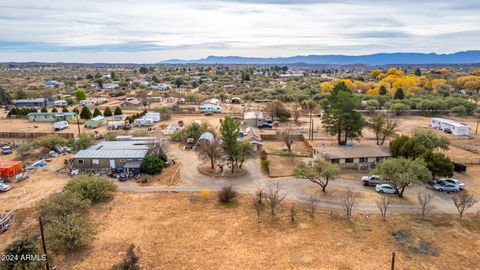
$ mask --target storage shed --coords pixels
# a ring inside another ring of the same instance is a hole
[[[18,174],[22,172],[22,162],[20,161],[0,161],[0,177],[3,178],[10,178],[14,177]]]

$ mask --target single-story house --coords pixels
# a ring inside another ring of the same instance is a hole
[[[152,85],[147,88],[150,90],[159,90],[163,91],[172,89],[171,85],[163,83],[161,83],[157,85]]]
[[[200,105],[200,112],[209,113],[207,112],[216,113],[220,113],[222,110],[220,105],[221,101],[218,99],[213,98],[203,101]]]
[[[96,128],[101,126],[105,124],[105,119],[104,117],[99,115],[93,118],[87,120],[86,123],[86,127],[89,128]]]
[[[255,152],[261,152],[262,150],[263,142],[262,144],[262,139],[260,134],[260,130],[254,127],[247,127],[244,132],[241,133],[241,140],[244,141],[249,141],[253,148],[254,153]]]
[[[468,125],[458,122],[454,120],[442,118],[432,118],[431,121],[430,126],[433,128],[438,129],[456,136],[469,136],[470,127]]]
[[[141,161],[147,156],[151,144],[155,142],[157,139],[141,138],[144,140],[134,140],[130,137],[128,140],[110,141],[105,141],[90,147],[88,149],[79,151],[73,158],[73,167],[83,172],[93,172],[124,171],[128,172],[139,173]]]
[[[137,99],[129,99],[120,104],[120,107],[123,109],[141,109],[143,108],[143,104]]]
[[[64,112],[66,113],[60,112],[56,112],[58,113],[52,112],[37,112],[35,113],[29,113],[28,115],[29,121],[34,122],[53,122],[64,121],[68,121],[71,119],[75,119],[76,117],[76,113],[72,112]]]
[[[243,122],[245,125],[252,126],[256,126],[254,127],[260,126],[264,124],[264,116],[262,112],[245,112],[244,114],[244,118]]]
[[[335,164],[345,165],[352,164],[358,165],[359,164],[373,164],[378,163],[382,161],[391,157],[389,146],[366,145],[358,145],[353,147],[339,146],[327,146],[313,147],[313,158],[316,160],[325,160]]]
[[[16,107],[43,107],[48,106],[53,104],[53,101],[52,101],[47,98],[37,98],[33,99],[22,99],[14,100],[13,103],[14,103]]]
[[[140,172],[140,162],[146,157],[148,150],[88,150],[80,150],[73,159],[73,167],[83,172],[102,172],[115,171]]]

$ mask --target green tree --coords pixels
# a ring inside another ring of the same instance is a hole
[[[123,115],[123,113],[120,107],[118,106],[117,106],[114,111],[114,115]]]
[[[322,118],[322,123],[327,132],[332,135],[337,135],[337,140],[339,145],[345,145],[348,139],[359,139],[362,135],[363,119],[360,113],[355,110],[359,108],[359,100],[349,91],[344,83],[342,82],[336,84],[330,93],[330,95],[325,98],[322,104],[324,111]]]
[[[391,104],[389,108],[392,111],[398,116],[402,115],[404,112],[410,109],[410,107],[409,105],[398,102]]]
[[[252,145],[247,141],[239,141],[234,152],[234,159],[235,167],[241,169],[244,162],[254,156],[254,153]]]
[[[70,180],[64,188],[65,191],[74,193],[78,193],[84,199],[89,199],[93,203],[94,203],[108,199],[112,197],[114,192],[117,190],[117,186],[111,181],[104,176],[86,175],[79,175]]]
[[[449,145],[450,143],[447,137],[442,136],[438,136],[432,132],[430,131],[416,131],[413,137],[414,140],[428,149],[432,150],[436,149],[447,150],[449,149]]]
[[[80,116],[81,119],[90,119],[92,117],[92,113],[91,112],[88,108],[89,107],[84,106],[81,111]]]
[[[94,137],[89,134],[80,134],[78,138],[74,141],[72,148],[75,151],[83,150],[86,149],[95,144],[95,140]]]
[[[403,100],[405,97],[404,92],[402,88],[398,88],[395,92],[394,97],[394,99]]]
[[[104,111],[103,115],[106,117],[109,117],[113,115],[112,111],[111,111],[110,107],[107,106]]]
[[[47,198],[40,201],[39,206],[39,213],[42,218],[42,220],[48,223],[58,217],[63,217],[68,215],[77,214],[83,214],[87,213],[92,203],[88,199],[84,199],[81,195],[77,193],[65,192],[61,192],[59,193],[55,193],[51,195]]]
[[[143,159],[140,165],[140,168],[143,173],[149,174],[151,175],[160,173],[163,170],[164,166],[164,161],[158,157],[148,156]]]
[[[372,117],[372,121],[371,128],[375,134],[376,138],[377,145],[383,145],[386,139],[394,135],[396,129],[398,125],[398,122],[392,119],[387,119],[381,114],[377,114]]]
[[[58,113],[58,112],[57,108],[52,108],[51,112],[54,113]]]
[[[420,77],[422,74],[419,68],[416,69],[414,74],[416,75],[414,76]]]
[[[222,148],[220,142],[216,139],[212,140],[211,142],[207,140],[200,142],[198,149],[198,153],[200,157],[204,160],[208,160],[210,162],[210,166],[213,171],[215,167],[215,162],[221,157],[222,153]]]
[[[277,118],[278,119],[282,122],[289,121],[287,120],[291,117],[291,113],[281,101],[274,101],[267,104],[265,109],[273,120]]]
[[[398,197],[403,197],[404,192],[406,187],[411,184],[415,184],[426,183],[432,179],[432,174],[428,169],[426,164],[423,160],[419,159],[413,160],[414,159],[398,158],[393,158],[384,161],[378,164],[373,173],[379,175],[384,179],[389,179],[389,183],[391,183],[393,187],[398,193]]]
[[[142,74],[147,74],[149,71],[150,70],[146,67],[140,67],[139,72]]]
[[[12,98],[9,92],[7,92],[4,88],[0,86],[0,104],[3,105],[7,105],[11,104]],[[16,97],[19,99],[21,98]]]
[[[66,98],[65,101],[67,101],[68,104],[71,105],[75,103],[74,99],[70,98]]]
[[[102,116],[102,114],[100,110],[96,107],[95,108],[93,113],[93,117],[100,116]]]
[[[386,87],[383,85],[381,85],[379,90],[379,94],[383,96],[387,95],[388,92],[387,91]]]
[[[322,192],[325,192],[329,181],[334,179],[340,171],[339,167],[327,161],[315,161],[309,164],[304,162],[300,162],[294,169],[294,175],[299,178],[304,178],[318,185],[322,188]]]
[[[33,141],[33,145],[38,148],[38,147],[42,148],[43,152],[47,152],[51,150],[53,150],[56,145],[65,146],[69,142],[56,134],[48,134],[50,135],[45,135],[37,138]]]
[[[48,111],[47,107],[42,107],[41,110],[42,113],[47,113]]]
[[[435,153],[429,150],[423,154],[422,157],[425,162],[427,167],[431,173],[433,178],[440,177],[452,177],[454,174],[454,163],[446,156],[442,153]]]
[[[32,151],[34,146],[33,143],[27,142],[22,142],[17,146],[16,151],[19,159],[22,160],[26,160],[30,155],[31,157],[31,151]]]
[[[232,173],[236,172],[235,171],[235,153],[238,144],[238,140],[240,133],[240,128],[239,130],[240,122],[236,119],[228,116],[220,120],[221,125],[220,128],[220,132],[222,136],[223,140],[222,146],[230,161],[232,165]]]
[[[68,108],[67,107],[63,107],[62,112],[65,113],[69,112]]]
[[[86,99],[87,98],[85,90],[80,88],[81,89],[77,89],[74,94],[75,94],[75,99],[76,97],[77,102],[79,102]]]
[[[450,108],[450,113],[458,115],[465,115],[467,114],[467,110],[464,106],[460,105],[458,106],[457,106]]]
[[[410,158],[414,159],[424,154],[428,149],[423,145],[414,139],[404,135],[390,142],[390,149],[393,157],[399,157]]]

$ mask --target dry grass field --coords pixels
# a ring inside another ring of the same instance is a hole
[[[291,205],[285,202],[276,221],[272,221],[267,211],[262,212],[262,223],[257,223],[255,211],[251,205],[251,198],[242,196],[237,204],[230,206],[219,205],[213,196],[206,200],[198,197],[198,201],[192,203],[190,194],[182,193],[127,194],[116,194],[114,201],[98,205],[91,214],[98,225],[98,235],[90,246],[81,251],[55,258],[60,269],[108,269],[120,261],[129,244],[135,244],[138,248],[143,269],[387,269],[390,265],[390,252],[395,251],[397,255],[397,269],[477,269],[480,258],[480,221],[467,220],[460,222],[452,218],[446,219],[439,217],[423,221],[413,216],[389,216],[386,222],[381,222],[378,216],[357,215],[350,223],[339,214],[320,213],[312,220],[299,205],[294,205],[297,212],[295,223],[291,223],[289,215]],[[398,240],[392,235],[396,231]]]

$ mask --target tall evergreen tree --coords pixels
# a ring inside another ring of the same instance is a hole
[[[104,111],[103,115],[106,117],[109,117],[113,115],[112,111],[111,111],[110,107],[107,106]]]
[[[118,106],[117,106],[114,111],[114,115],[122,115],[123,113],[120,107]]]
[[[96,106],[93,113],[93,117],[100,116],[102,116],[102,114],[98,108]]]
[[[387,90],[385,86],[383,85],[381,85],[379,90],[379,94],[381,95],[385,95],[387,94]]]
[[[81,119],[90,119],[92,117],[92,113],[91,112],[88,108],[89,107],[84,106],[81,111],[80,114]]]
[[[402,88],[398,88],[395,93],[394,95],[394,99],[399,99],[401,100],[405,98],[405,96],[404,92]]]
[[[337,136],[338,145],[345,145],[348,139],[357,139],[362,136],[363,119],[360,113],[356,111],[360,105],[360,101],[349,91],[344,82],[340,82],[334,86],[329,96],[326,97],[322,104],[324,111],[322,118],[322,123],[329,134]]]

